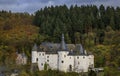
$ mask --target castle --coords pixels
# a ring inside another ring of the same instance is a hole
[[[58,70],[66,72],[72,72],[70,71],[79,72],[88,72],[89,68],[94,68],[94,55],[90,54],[87,53],[86,50],[84,50],[81,44],[66,44],[64,40],[64,35],[62,35],[61,43],[60,44],[56,43],[47,43],[45,42],[40,45],[40,47],[37,47],[36,43],[32,49],[32,64],[37,64],[39,70],[44,70],[46,66],[47,69]]]

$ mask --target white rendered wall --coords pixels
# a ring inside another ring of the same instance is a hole
[[[88,70],[89,64],[88,66],[89,63],[88,56],[80,55],[82,56],[75,56],[75,71],[78,72],[88,72]]]
[[[65,51],[59,51],[58,53],[59,57],[58,62],[59,60],[58,64],[59,62],[58,67],[58,69],[61,71],[67,72],[68,70],[68,64],[66,63],[69,63],[68,60],[67,56],[69,52]]]
[[[22,61],[23,66],[25,64],[27,64],[27,57],[24,57]]]
[[[93,68],[94,68],[94,55],[89,55],[89,66]]]
[[[32,63],[37,63],[37,60],[38,56],[37,51],[32,51]]]
[[[53,70],[57,70],[58,66],[58,54],[46,54],[46,63],[48,64],[48,68],[52,69]]]
[[[70,64],[72,67],[72,71],[79,72],[88,72],[88,69],[91,64],[93,64],[93,68],[94,66],[94,56],[92,55],[87,55],[89,56],[85,55],[80,55],[76,56],[68,55],[69,52],[65,51],[59,51],[58,54],[45,54],[45,52],[42,52],[32,51],[32,63],[38,63],[39,70],[44,70],[44,66],[45,62],[49,65],[50,68],[55,70],[58,69],[61,71],[68,72],[70,71]],[[38,62],[37,60],[38,57]],[[63,64],[62,62],[63,60]]]
[[[74,71],[74,56],[67,55],[69,56],[66,57],[66,61],[65,66],[67,67],[66,71],[67,70],[66,72]]]
[[[46,58],[45,60],[46,57],[45,54],[46,56],[45,52],[38,52],[38,66],[39,70],[44,70],[44,66]]]

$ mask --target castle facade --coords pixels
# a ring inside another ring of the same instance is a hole
[[[64,40],[64,35],[62,35],[61,43],[46,43],[46,42],[41,44],[39,47],[35,44],[32,50],[32,64],[37,64],[37,65],[39,69],[40,70],[44,70],[45,68],[54,70],[58,70],[66,72],[72,72],[70,71],[79,72],[88,72],[89,68],[94,68],[94,55],[87,53],[86,50],[84,50],[81,44],[66,44]]]

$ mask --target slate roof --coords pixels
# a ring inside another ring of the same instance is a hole
[[[61,43],[55,43],[45,42],[41,43],[41,45],[37,47],[37,45],[35,44],[32,50],[35,51],[41,51],[42,53],[42,51],[47,53],[48,54],[57,54],[59,50],[60,51],[69,51],[69,55],[83,55],[87,54],[85,50],[83,48],[81,44],[66,44],[64,40],[64,36],[62,33],[62,36]],[[72,50],[74,51],[71,51]]]
[[[81,44],[76,44],[76,46],[74,50],[75,54],[82,55],[86,54],[85,53],[83,48]]]
[[[48,42],[44,42],[38,47],[41,48],[37,51],[43,51],[47,53],[48,54],[57,54],[58,50],[59,51],[61,50],[59,49],[61,45],[60,43],[52,43]],[[69,51],[69,55],[84,55],[85,53],[83,48],[81,44],[66,44],[67,48],[68,48],[67,51]],[[63,49],[62,51],[64,51]],[[72,51],[71,52],[71,50],[72,50]]]
[[[61,42],[60,46],[59,51],[68,51],[67,45],[66,44],[64,40],[64,34],[62,34]]]
[[[35,43],[32,49],[32,51],[37,51],[37,45]]]

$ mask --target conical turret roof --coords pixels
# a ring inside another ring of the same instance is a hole
[[[60,46],[60,50],[63,51],[67,51],[67,46],[64,40],[64,34],[62,34],[62,37],[61,41],[62,39]]]
[[[75,49],[77,53],[77,54],[84,55],[85,53],[85,52],[82,45],[80,44],[76,44],[76,48]]]
[[[37,51],[37,45],[35,43],[32,49],[32,51]]]

